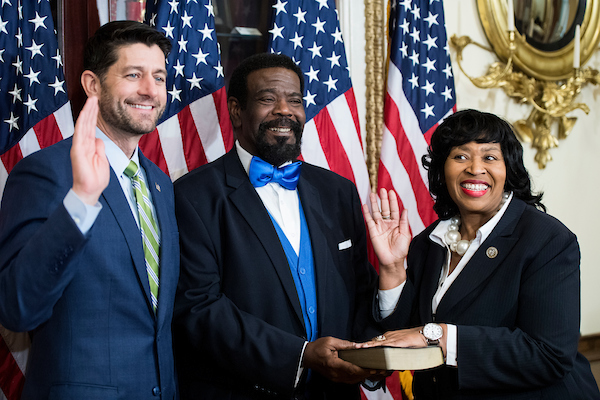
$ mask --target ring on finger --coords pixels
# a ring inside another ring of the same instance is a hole
[[[386,340],[386,337],[383,335],[379,335],[377,336],[372,340],[377,341],[382,341]]]

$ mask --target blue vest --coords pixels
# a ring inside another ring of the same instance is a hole
[[[269,214],[280,240],[287,258],[294,281],[301,306],[304,319],[304,323],[308,341],[313,341],[318,338],[317,315],[317,302],[313,255],[311,242],[305,217],[301,203],[299,205],[301,229],[299,255],[297,255],[285,234],[273,217]]]

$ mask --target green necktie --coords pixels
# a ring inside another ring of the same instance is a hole
[[[158,304],[159,276],[159,257],[160,241],[158,233],[157,225],[152,215],[150,198],[149,199],[147,186],[136,163],[132,159],[124,172],[131,180],[136,198],[140,229],[141,230],[146,269],[148,274],[151,293],[152,304],[155,312]]]

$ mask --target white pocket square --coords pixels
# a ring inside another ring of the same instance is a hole
[[[349,239],[345,241],[338,244],[338,248],[340,251],[343,250],[347,249],[353,246],[352,245],[351,239]]]

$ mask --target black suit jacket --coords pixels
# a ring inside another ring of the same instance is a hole
[[[457,399],[599,399],[600,395],[587,361],[577,352],[580,316],[580,295],[579,248],[575,235],[557,220],[514,197],[499,223],[473,256],[439,303],[435,318],[436,322],[457,324],[458,346],[458,368],[446,367],[415,374],[415,393],[418,399],[452,398]],[[438,223],[434,223],[414,239],[409,250],[408,265],[408,280],[398,306],[407,327],[432,322],[431,304],[446,255],[446,249],[432,242],[428,237]],[[495,257],[487,250],[493,247],[498,251]]]
[[[289,265],[275,229],[262,202],[233,150],[221,158],[186,175],[175,183],[176,209],[181,238],[182,268],[176,303],[174,330],[176,337],[176,355],[183,398],[230,399],[263,398],[288,398],[308,392],[313,398],[334,399],[350,399],[359,397],[358,387],[334,384],[313,373],[308,386],[294,392],[294,383],[306,334],[300,305]],[[333,336],[346,339],[367,339],[378,333],[374,328],[371,308],[377,283],[376,272],[367,261],[365,226],[356,189],[351,182],[331,172],[305,163],[302,167],[298,190],[308,225],[313,249],[317,290],[318,326],[319,336]],[[350,240],[352,247],[339,250],[339,244]]]

